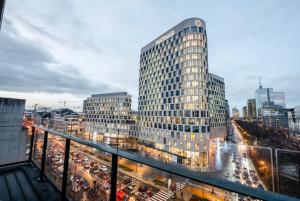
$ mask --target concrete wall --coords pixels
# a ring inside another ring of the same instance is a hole
[[[26,159],[25,158],[26,147],[27,141],[27,137],[26,132],[22,131],[23,115],[25,104],[25,100],[20,99],[0,98],[0,164],[10,163]]]

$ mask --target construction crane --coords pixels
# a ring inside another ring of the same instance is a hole
[[[82,102],[80,101],[70,101],[62,100],[64,101],[60,101],[57,103],[63,104],[64,108],[66,108],[66,104],[72,102]]]

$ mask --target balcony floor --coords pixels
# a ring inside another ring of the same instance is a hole
[[[0,200],[3,201],[55,201],[60,200],[60,192],[58,192],[52,184],[45,179],[41,182],[37,181],[39,174],[39,170],[33,165],[29,166],[24,164],[25,165],[18,165],[0,168]]]

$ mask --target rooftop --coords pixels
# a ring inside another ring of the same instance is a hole
[[[110,93],[96,94],[91,95],[91,97],[109,97],[124,96],[128,96],[128,93],[126,92],[117,92],[113,93]]]
[[[160,43],[177,33],[183,30],[188,27],[196,26],[200,27],[199,26],[205,29],[206,29],[206,26],[205,21],[200,18],[192,17],[194,18],[189,18],[184,20],[170,29],[165,32],[153,40],[142,48],[141,52],[144,52],[153,47],[158,43]]]

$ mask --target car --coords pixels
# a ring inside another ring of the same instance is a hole
[[[255,174],[257,173],[253,170],[249,170],[250,174]]]
[[[133,180],[132,178],[128,178],[126,179],[125,179],[123,183],[126,185],[134,181]]]
[[[109,177],[110,176],[106,173],[103,173],[102,176],[103,179],[108,179]]]
[[[101,165],[99,169],[105,172],[109,169],[104,165]]]
[[[246,183],[247,185],[252,186],[252,182],[248,179],[247,178]]]
[[[242,172],[238,170],[235,170],[235,174],[238,175]]]
[[[93,169],[95,170],[90,170],[90,171],[94,176],[94,174],[98,174],[100,171],[97,169]]]
[[[240,180],[241,179],[240,175],[235,175],[235,179]]]
[[[97,165],[97,162],[95,161],[90,161],[90,166],[93,167]]]
[[[130,195],[136,194],[135,193],[135,191],[133,186],[131,185],[127,186],[127,187],[123,189],[125,193],[129,194]]]
[[[88,181],[87,183],[84,179],[82,182],[82,185],[81,185],[83,189],[84,190],[90,189],[89,188],[89,186]]]
[[[258,177],[257,176],[253,176],[252,179],[254,181],[258,181]]]
[[[248,179],[249,177],[248,173],[244,172],[243,175],[243,179]]]

